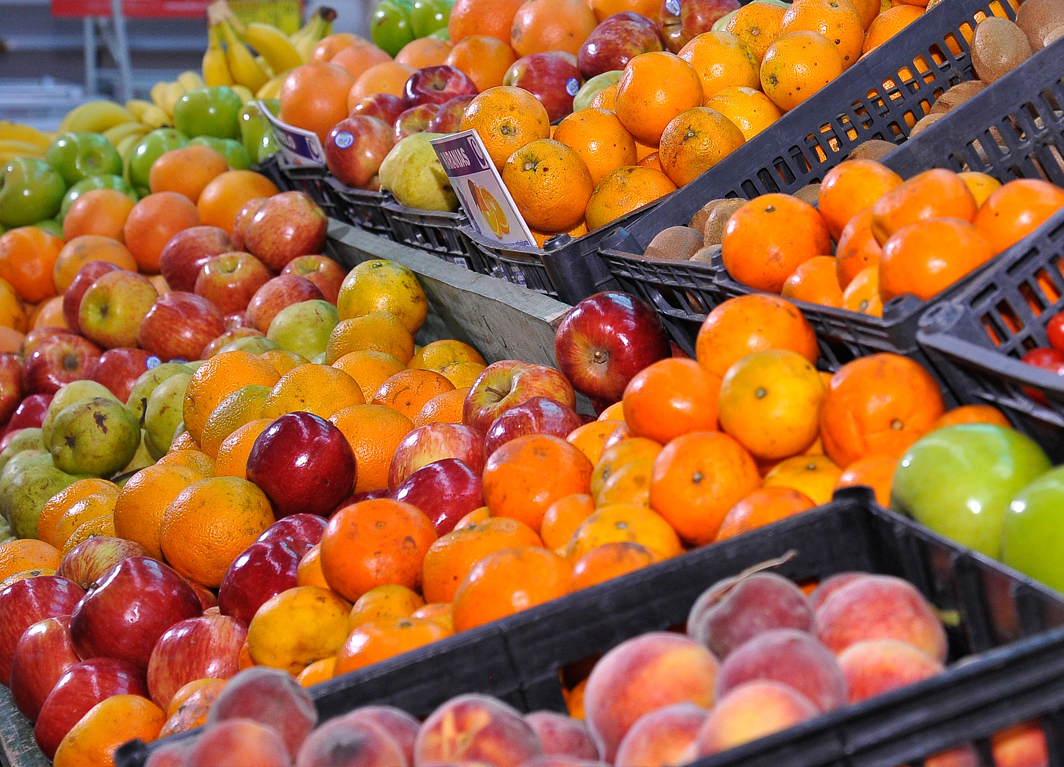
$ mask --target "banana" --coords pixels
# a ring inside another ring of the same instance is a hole
[[[172,125],[171,115],[169,115],[161,108],[152,105],[152,107],[143,113],[140,120],[143,126],[150,130]]]
[[[122,123],[135,121],[136,117],[126,109],[115,102],[104,100],[96,100],[79,105],[66,114],[56,132],[61,133],[69,131],[101,132]]]
[[[131,99],[125,103],[125,108],[138,120],[140,120],[143,113],[147,108],[153,105],[154,102],[140,99]]]
[[[207,86],[231,86],[234,81],[228,65],[226,55],[221,42],[221,33],[217,26],[209,28],[209,44],[202,61],[202,67],[203,79]]]
[[[255,93],[255,99],[275,99],[279,98],[282,87],[288,73],[286,72],[273,78]]]
[[[269,77],[255,61],[253,56],[248,48],[238,37],[231,24],[223,21],[222,30],[226,44],[226,59],[231,73],[235,82],[246,87],[254,93],[269,81]]]
[[[160,109],[165,113],[168,118],[172,117],[175,105],[185,91],[184,87],[177,81],[169,82],[163,94],[162,102],[159,105]]]
[[[130,135],[137,135],[144,136],[148,131],[148,127],[139,120],[115,126],[103,132],[104,137],[108,139],[112,145],[117,146],[118,142],[123,138]],[[154,109],[159,109],[153,105],[149,105]]]
[[[0,140],[16,140],[35,145],[43,150],[47,149],[54,137],[31,126],[7,121],[0,121]]]
[[[241,85],[231,86],[232,90],[240,96],[242,103],[246,104],[250,101],[254,100],[255,96],[249,89]]]
[[[288,38],[304,62],[308,61],[315,47],[321,40],[332,32],[332,22],[336,16],[336,12],[330,8],[323,6],[317,10],[303,27]]]
[[[304,63],[304,59],[284,34],[275,26],[258,22],[253,22],[247,25],[245,33],[245,41],[263,57],[274,74],[280,73]]]
[[[274,72],[266,60],[262,55],[255,55],[254,60],[266,74],[270,78],[274,77]]]
[[[123,161],[123,166],[127,168],[134,150],[144,136],[130,135],[121,139],[115,147]]]
[[[178,76],[177,81],[183,86],[186,91],[205,87],[205,82],[199,73],[192,70],[186,70]]]
[[[163,99],[163,97],[170,83],[166,81],[158,81],[151,87],[150,94],[152,103],[157,106],[161,106]]]
[[[11,154],[21,157],[28,157],[43,158],[44,154],[44,150],[35,144],[23,141],[12,139],[0,140],[0,153],[5,154]]]

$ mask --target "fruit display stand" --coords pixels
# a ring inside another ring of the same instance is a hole
[[[381,206],[385,217],[389,221],[397,241],[409,246],[431,253],[444,260],[482,274],[488,273],[474,254],[469,254],[459,230],[469,222],[463,212],[454,213],[411,208],[400,204],[387,196]]]
[[[951,666],[939,676],[821,716],[799,726],[696,763],[703,767],[799,764],[805,767],[896,765],[930,756],[963,741],[986,739],[992,732],[1064,707],[1064,597],[996,563],[953,544],[910,521],[875,506],[870,491],[855,488],[838,492],[831,503],[765,528],[688,553],[311,687],[321,720],[370,703],[392,704],[422,718],[453,695],[473,691],[494,695],[524,711],[543,709],[566,710],[560,681],[562,668],[595,656],[638,634],[682,626],[693,603],[709,585],[775,558],[776,571],[800,584],[856,569],[901,577],[913,583],[946,617]],[[156,746],[133,742],[119,750],[118,767],[139,767]],[[1063,764],[1059,739],[1049,737],[1051,764]]]
[[[0,686],[0,764],[4,767],[46,767],[50,763],[34,742],[33,724],[22,715],[15,706],[10,690],[5,686]]]

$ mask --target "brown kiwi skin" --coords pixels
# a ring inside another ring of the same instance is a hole
[[[945,113],[940,113],[936,114],[929,114],[919,120],[913,127],[910,132],[910,139],[915,137],[940,119],[945,117]]]
[[[947,90],[935,103],[929,111],[929,115],[943,114],[967,101],[985,88],[985,84],[977,79],[960,83]]]
[[[723,201],[720,199],[716,199],[708,202],[698,211],[694,215],[689,223],[689,227],[700,231],[704,230],[705,223],[713,209],[719,203]]]
[[[793,196],[811,205],[815,206],[818,204],[820,188],[820,183],[814,183],[804,186],[793,193]]]
[[[1026,0],[1017,11],[1016,23],[1025,34],[1031,48],[1035,53],[1045,47],[1057,37],[1052,37],[1052,33],[1064,25],[1064,0]]]
[[[872,139],[861,144],[852,151],[848,158],[852,160],[859,159],[863,159],[877,161],[895,149],[897,145],[891,142],[879,139]]]
[[[740,198],[730,198],[717,205],[711,213],[703,230],[704,237],[703,244],[707,246],[718,245],[722,244],[724,229],[728,220],[735,211],[748,201]]]
[[[676,261],[681,260],[688,260],[702,245],[702,234],[691,227],[677,226],[667,228],[654,237],[646,249],[644,257],[650,259]]]
[[[977,25],[971,44],[971,59],[974,69],[980,80],[989,85],[1002,77],[1032,56],[1032,48],[1024,31],[1012,21],[996,17],[989,17]]]

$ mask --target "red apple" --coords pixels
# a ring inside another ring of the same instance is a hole
[[[298,513],[280,519],[269,527],[256,541],[260,542],[278,540],[286,540],[292,545],[304,544],[308,548],[320,542],[327,525],[326,520],[319,515],[304,513]],[[305,552],[297,551],[300,555]]]
[[[165,361],[173,359],[192,360],[198,359],[204,347],[225,331],[223,315],[212,303],[196,294],[175,290],[158,298],[140,326],[137,337],[140,346]]]
[[[25,428],[39,428],[42,424],[49,405],[54,395],[50,394],[36,394],[25,397],[19,404],[6,426],[5,437]],[[2,443],[5,448],[7,443]]]
[[[0,357],[0,424],[7,424],[15,412],[23,398],[22,379],[22,362],[16,353],[2,353]]]
[[[410,135],[427,131],[429,126],[440,110],[440,106],[433,103],[425,103],[410,107],[398,116],[394,123],[394,137],[397,142]]]
[[[253,328],[245,310],[224,316],[224,321],[226,330],[230,330],[240,328]]]
[[[414,72],[405,84],[402,98],[404,106],[408,108],[422,104],[442,104],[458,96],[467,95],[476,96],[479,91],[476,85],[470,77],[456,67],[448,65],[436,65],[422,68]]]
[[[296,586],[296,574],[301,555],[292,541],[281,539],[256,542],[248,546],[230,565],[219,588],[218,606],[222,615],[231,616],[247,626],[260,606],[275,595]]]
[[[548,397],[573,410],[576,406],[576,398],[572,385],[559,371],[546,366],[510,360],[503,360],[490,365],[478,376],[465,400],[463,410],[463,423],[482,433],[486,433],[494,421],[507,410],[527,400],[537,396]]]
[[[98,360],[92,372],[92,379],[104,386],[122,402],[127,402],[135,381],[148,369],[148,362],[152,355],[148,351],[137,348],[113,348],[104,352]]]
[[[253,216],[266,201],[267,197],[258,197],[250,200],[241,208],[237,215],[230,235],[232,244],[232,251],[241,252],[245,250],[244,237],[244,233],[248,224]]]
[[[391,126],[397,117],[405,109],[402,99],[394,95],[386,93],[377,93],[360,99],[351,112],[351,116],[375,117]]]
[[[301,192],[284,192],[268,198],[253,215],[245,228],[243,238],[245,248],[275,272],[279,271],[289,262],[298,256],[321,253],[326,241],[328,218],[322,209],[307,195]]]
[[[536,53],[518,59],[507,72],[504,79],[504,85],[522,88],[532,93],[545,107],[551,122],[556,122],[572,112],[573,99],[583,84],[583,78],[575,62],[558,53]]]
[[[254,328],[246,327],[239,327],[226,330],[207,345],[200,353],[200,359],[208,359],[216,354],[225,346],[239,339],[249,337],[261,337],[266,335]]]
[[[462,424],[432,423],[415,429],[406,435],[396,448],[389,467],[389,489],[394,493],[405,480],[419,469],[437,461],[448,458],[458,459],[479,475],[483,468],[485,460],[483,432]]]
[[[274,277],[256,292],[248,306],[246,314],[253,327],[266,334],[275,315],[287,306],[305,301],[324,299],[321,291],[314,283],[303,277],[288,274]]]
[[[1064,353],[1052,347],[1042,347],[1029,350],[1021,357],[1021,362],[1057,375],[1064,375]],[[1044,406],[1048,406],[1048,400],[1044,394],[1034,387],[1020,387],[1023,393],[1036,402]]]
[[[150,554],[142,545],[133,541],[107,536],[94,536],[77,545],[64,555],[56,574],[69,579],[82,588],[88,590],[97,588],[99,582],[118,562],[131,557],[146,557]]]
[[[578,54],[578,66],[583,76],[588,79],[605,72],[624,69],[629,60],[643,53],[664,50],[664,43],[656,26],[648,19],[635,13],[613,14],[599,24],[581,47]],[[638,19],[626,18],[635,15]]]
[[[629,381],[640,371],[654,362],[670,356],[670,342],[666,329],[652,307],[634,296],[617,292],[602,292],[583,300],[564,317],[556,332],[555,354],[559,367],[577,391],[595,400],[609,405],[620,400]]]
[[[263,263],[249,253],[243,252],[230,252],[220,255],[211,257],[203,264],[195,281],[194,292],[214,304],[224,316],[244,311],[257,290],[272,278],[273,274]]]
[[[326,163],[331,173],[342,183],[353,187],[364,188],[378,172],[381,164],[394,145],[395,138],[392,126],[395,121],[385,122],[377,117],[353,114],[335,125],[327,136],[324,148]]]
[[[35,741],[48,758],[52,758],[64,737],[90,709],[107,698],[116,695],[132,694],[147,697],[148,693],[143,670],[128,663],[110,658],[94,658],[77,664],[66,671],[60,678],[42,706],[34,730]]]
[[[160,270],[171,290],[192,292],[201,267],[209,258],[228,252],[232,249],[232,243],[228,234],[221,228],[210,226],[196,226],[177,232],[167,243],[160,255]]]
[[[159,296],[149,279],[138,273],[122,270],[115,270],[100,276],[83,295],[79,310],[79,326],[82,334],[105,349],[133,346],[136,342],[138,327]]]
[[[459,459],[446,458],[426,465],[414,472],[399,485],[394,494],[395,500],[411,503],[432,520],[437,536],[441,536],[452,531],[459,520],[467,514],[484,505],[482,478]]]
[[[28,394],[44,393],[53,394],[66,383],[91,377],[91,372],[102,353],[101,348],[87,338],[67,333],[57,333],[41,341],[34,351],[24,361],[22,382],[24,391]]]
[[[741,7],[739,0],[663,0],[659,18],[659,25],[669,51],[676,53],[692,39],[703,33],[711,31],[713,25],[719,18]]]
[[[79,312],[81,300],[84,294],[97,278],[108,272],[121,269],[117,265],[104,261],[92,261],[83,264],[67,289],[63,294],[63,312],[66,323],[70,330],[76,333],[80,333],[79,320]]]
[[[292,274],[303,277],[314,283],[321,291],[325,300],[334,305],[337,303],[339,291],[348,273],[335,260],[323,255],[306,255],[295,259],[287,264],[281,274]]]
[[[453,98],[441,105],[439,110],[428,126],[427,131],[437,133],[453,133],[458,132],[467,107],[476,96],[467,94]]]
[[[107,657],[127,662],[141,669],[146,669],[155,643],[168,628],[179,621],[200,615],[202,611],[199,599],[182,577],[169,567],[153,559],[141,556],[122,559],[104,575],[97,588],[86,595],[74,610],[71,621],[71,634],[75,649],[82,658]]]
[[[79,601],[86,594],[81,588],[68,579],[57,576],[40,576],[15,582],[0,592],[0,637],[0,684],[9,685],[12,658],[16,646],[24,631],[37,622],[47,618],[71,615]]]
[[[18,355],[24,360],[30,356],[40,345],[44,341],[56,335],[79,335],[66,328],[49,327],[33,328],[28,332],[23,339],[17,352]]]
[[[490,457],[498,447],[517,437],[529,434],[546,434],[565,439],[570,432],[582,425],[582,421],[573,409],[547,397],[538,396],[527,400],[507,410],[495,420],[486,432],[485,441],[485,455]]]
[[[160,637],[152,652],[147,671],[147,685],[152,700],[165,711],[176,692],[189,682],[205,678],[227,679],[239,672],[239,653],[247,635],[247,628],[233,617],[222,615],[211,615],[187,619],[174,624]]]
[[[350,493],[356,477],[355,458],[350,445],[342,433],[334,424],[308,412],[295,412],[280,416],[256,438],[247,461],[247,478],[260,487],[270,500],[278,518],[301,512],[328,516]]]
[[[214,593],[206,587],[190,579],[185,578],[186,583],[192,588],[200,602],[201,607],[206,615],[207,609],[217,608],[218,600]]]
[[[16,645],[11,663],[10,686],[12,697],[20,712],[32,722],[36,719],[45,700],[60,678],[69,669],[81,662],[73,648],[69,632],[70,616],[57,616],[40,621],[27,628]]]

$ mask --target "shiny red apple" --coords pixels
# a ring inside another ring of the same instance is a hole
[[[0,424],[6,425],[15,412],[23,398],[22,379],[22,362],[16,353],[2,353],[0,357]]]
[[[82,661],[74,651],[69,632],[70,616],[57,616],[40,621],[27,628],[16,645],[12,660],[9,684],[13,700],[21,713],[32,722],[36,719],[45,700],[64,673]]]
[[[79,313],[81,300],[85,293],[97,278],[108,272],[121,269],[117,265],[104,261],[92,261],[83,264],[66,290],[63,294],[63,310],[64,318],[69,329],[76,333],[80,333],[79,320]]]
[[[467,94],[450,99],[441,105],[439,110],[427,128],[428,132],[439,133],[453,133],[458,132],[467,107],[476,96]]]
[[[271,525],[256,541],[262,541],[285,540],[291,543],[305,544],[308,548],[320,542],[328,522],[319,515],[303,513],[298,513],[280,519]]]
[[[180,231],[169,240],[160,255],[160,270],[171,290],[177,291],[192,292],[201,268],[210,258],[232,250],[232,242],[228,234],[221,228],[210,226],[197,226]]]
[[[517,437],[529,434],[546,434],[565,439],[570,432],[582,425],[582,420],[573,409],[547,397],[538,396],[527,400],[507,410],[494,421],[485,436],[485,455],[490,457],[498,447]]]
[[[283,192],[269,198],[261,205],[248,222],[243,234],[244,247],[273,271],[278,272],[289,262],[298,256],[321,253],[325,245],[328,223],[327,214],[304,192]]]
[[[54,395],[50,394],[35,394],[25,397],[19,404],[8,422],[5,432],[5,436],[26,428],[39,428],[42,424],[49,405]]]
[[[312,254],[299,257],[288,263],[280,273],[300,276],[314,283],[321,291],[324,299],[333,305],[337,303],[339,291],[347,274],[346,270],[331,258],[323,255]]]
[[[335,125],[326,138],[324,149],[326,163],[333,176],[343,184],[358,188],[365,188],[377,173],[381,164],[396,142],[393,127],[394,120],[387,122],[372,116],[353,114]]]
[[[44,393],[53,394],[64,384],[90,377],[92,370],[102,353],[102,349],[91,341],[80,336],[67,333],[57,333],[44,339],[24,361],[22,381],[24,392],[28,394]]]
[[[578,51],[578,66],[583,76],[587,79],[609,71],[623,70],[630,59],[643,53],[664,50],[664,43],[656,25],[648,19],[637,14],[628,12],[610,16],[597,26]]]
[[[245,327],[239,327],[226,330],[202,349],[199,359],[208,359],[220,351],[222,347],[242,338],[255,337],[263,337],[265,334],[255,328]]]
[[[226,572],[219,589],[218,605],[222,615],[231,616],[247,626],[260,606],[275,595],[296,586],[296,574],[301,555],[292,541],[280,539],[256,542],[250,545],[235,559]]]
[[[394,123],[394,138],[396,142],[416,133],[428,131],[430,125],[440,111],[440,105],[433,103],[423,103],[408,108],[397,117]]]
[[[158,298],[140,326],[137,336],[138,345],[164,361],[173,359],[192,360],[198,359],[203,349],[213,340],[225,331],[223,315],[212,303],[197,295],[179,290],[174,290]]]
[[[362,98],[351,111],[351,116],[358,115],[377,118],[389,125],[393,124],[396,118],[405,108],[403,101],[400,97],[386,93],[378,93]]]
[[[104,386],[122,402],[127,402],[135,381],[148,369],[148,361],[153,354],[143,349],[123,347],[106,350],[97,361],[92,372],[92,379]]]
[[[78,544],[64,555],[56,574],[69,579],[85,590],[95,589],[101,580],[118,562],[131,557],[146,557],[150,554],[141,544],[125,539],[108,536],[94,536]]]
[[[575,411],[576,397],[572,385],[559,371],[546,366],[512,360],[503,360],[491,364],[478,376],[465,400],[463,408],[463,423],[485,434],[494,421],[507,410],[529,399],[539,396],[551,398]]]
[[[670,51],[677,53],[691,40],[701,34],[711,31],[714,23],[723,16],[741,7],[739,0],[663,0],[660,11],[659,24],[667,46]]]
[[[479,90],[471,78],[455,66],[441,65],[424,67],[414,72],[405,84],[402,97],[404,105],[408,108],[423,104],[442,104],[456,97],[464,95],[477,95]]]
[[[85,593],[81,588],[68,579],[57,576],[39,576],[14,582],[0,593],[0,684],[9,685],[12,656],[16,646],[24,631],[37,622],[47,618],[71,615],[78,603]]]
[[[257,290],[274,276],[271,271],[260,261],[249,253],[243,252],[230,252],[209,258],[201,267],[196,279],[193,292],[214,304],[224,316],[244,311]]]
[[[231,250],[235,252],[243,252],[246,250],[244,242],[244,233],[248,224],[253,216],[266,201],[267,197],[257,197],[250,200],[239,210],[235,219],[230,235],[232,245]]]
[[[165,711],[176,692],[189,682],[205,678],[227,679],[239,672],[239,653],[248,633],[244,624],[232,617],[224,615],[208,615],[183,620],[170,627],[158,640],[152,652],[147,671],[147,684],[151,699]]]
[[[437,535],[441,536],[452,531],[459,520],[467,514],[484,505],[482,480],[479,473],[474,472],[460,460],[448,458],[431,463],[417,470],[399,485],[394,494],[394,499],[414,505],[431,519]]]
[[[419,469],[437,461],[449,458],[459,459],[477,474],[482,471],[485,459],[483,432],[462,424],[432,423],[417,428],[406,435],[396,448],[389,467],[388,488],[394,493],[404,481]]]
[[[271,279],[258,290],[247,307],[247,316],[253,327],[264,333],[268,332],[270,324],[275,315],[287,306],[305,301],[323,299],[322,291],[311,280],[292,274],[283,274]]]
[[[504,78],[504,85],[521,88],[532,93],[545,107],[551,122],[556,122],[572,112],[573,100],[584,81],[576,62],[556,53],[536,53],[518,59],[510,68]]]

